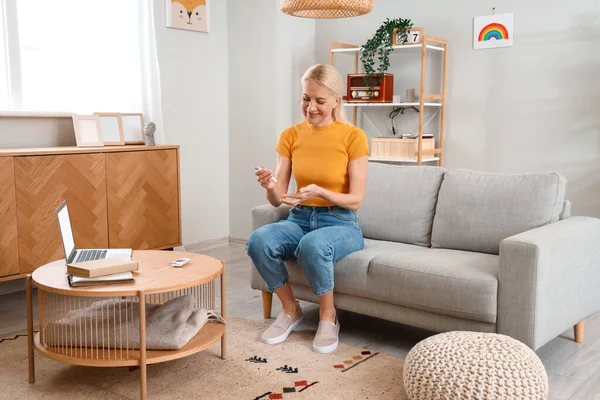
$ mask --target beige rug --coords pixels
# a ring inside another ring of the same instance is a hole
[[[239,318],[229,318],[226,360],[221,360],[219,343],[205,351],[189,357],[165,363],[148,366],[148,399],[295,399],[385,399],[406,400],[402,379],[403,360],[386,354],[366,351],[352,346],[341,344],[336,352],[324,355],[312,351],[312,336],[294,333],[283,343],[276,345],[264,345],[258,339],[267,325]],[[20,400],[25,399],[139,399],[139,370],[130,371],[126,368],[99,368],[71,366],[47,359],[36,352],[36,384],[28,384],[27,342],[25,337],[0,343],[0,399]]]

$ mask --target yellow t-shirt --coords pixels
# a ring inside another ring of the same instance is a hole
[[[337,193],[349,193],[348,163],[368,154],[368,139],[363,130],[350,124],[335,121],[326,127],[314,127],[305,121],[285,129],[281,134],[275,149],[281,155],[292,160],[292,173],[299,189],[312,184]],[[300,203],[307,206],[333,206],[330,202],[320,198],[312,198]]]

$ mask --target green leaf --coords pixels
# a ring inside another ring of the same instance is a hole
[[[386,18],[382,25],[377,29],[373,35],[361,48],[361,55],[360,59],[363,65],[363,68],[366,75],[365,82],[372,92],[376,83],[373,83],[376,76],[375,72],[377,71],[379,77],[383,77],[385,73],[390,67],[389,56],[392,50],[392,43],[393,30],[397,27],[400,33],[399,38],[401,43],[405,43],[408,40],[406,31],[414,26],[410,19],[401,19],[403,18],[392,19]],[[376,68],[375,57],[377,56],[378,63]]]

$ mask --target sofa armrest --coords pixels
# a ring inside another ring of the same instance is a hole
[[[252,214],[253,230],[255,230],[262,226],[272,223],[274,223],[287,218],[289,214],[290,206],[282,204],[281,206],[275,207],[269,204],[265,204],[256,207],[252,209]]]
[[[518,234],[503,240],[500,245],[500,254],[497,332],[519,340],[535,350],[600,309],[600,291],[597,286],[600,281],[600,220],[590,217],[570,217],[563,220]]]

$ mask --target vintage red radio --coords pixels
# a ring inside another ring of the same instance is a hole
[[[347,79],[347,103],[370,102],[393,102],[393,96],[394,78],[393,74],[387,73],[382,76],[373,76],[368,79],[367,74],[348,74]]]

